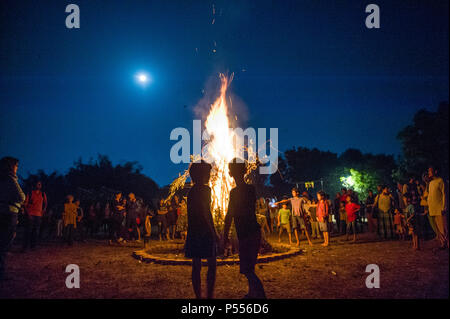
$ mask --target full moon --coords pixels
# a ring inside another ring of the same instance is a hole
[[[148,78],[147,74],[141,73],[140,72],[137,76],[139,82],[143,83],[147,83],[148,79]]]
[[[143,74],[139,74],[138,77],[139,82],[144,83],[145,83],[149,80],[148,79],[147,75]]]
[[[145,72],[140,72],[136,74],[135,73],[135,78],[136,82],[143,86],[145,86],[151,82],[151,77]]]

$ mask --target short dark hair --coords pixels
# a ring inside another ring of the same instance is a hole
[[[13,173],[13,170],[15,166],[19,163],[19,160],[13,157],[12,157],[6,156],[8,157],[3,157],[0,161],[0,175],[5,176]]]
[[[206,182],[208,178],[209,180],[210,174],[210,170],[211,172],[212,166],[208,163],[207,163],[203,161],[201,162],[196,162],[191,164],[189,168],[189,174],[191,178],[192,181],[196,184]]]
[[[229,162],[228,167],[229,165],[229,170],[232,176],[233,175],[245,174],[246,170],[246,164],[244,160],[237,158],[235,158]]]

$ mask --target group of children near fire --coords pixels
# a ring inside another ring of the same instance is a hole
[[[128,241],[145,242],[143,247],[147,247],[156,230],[156,237],[160,240],[173,240],[177,237],[185,241],[185,255],[193,260],[192,279],[195,295],[202,298],[200,274],[202,259],[207,259],[208,268],[207,283],[207,298],[213,297],[216,268],[217,246],[222,248],[226,257],[232,246],[239,251],[240,272],[247,277],[249,287],[248,298],[265,298],[264,288],[255,273],[255,266],[259,251],[270,234],[277,234],[279,243],[284,240],[283,235],[287,233],[289,244],[299,246],[302,236],[311,247],[314,240],[323,239],[323,246],[330,246],[330,235],[344,235],[347,242],[352,235],[352,242],[357,242],[357,234],[362,232],[377,233],[379,239],[411,239],[413,248],[419,251],[421,241],[433,233],[441,248],[448,248],[446,192],[445,183],[432,166],[422,177],[422,181],[412,178],[405,184],[398,183],[396,190],[384,185],[378,185],[376,192],[368,191],[365,201],[358,200],[358,194],[351,189],[342,188],[332,201],[324,191],[318,191],[315,199],[306,191],[300,193],[296,187],[292,189],[292,196],[278,201],[268,198],[256,198],[255,188],[244,181],[247,164],[234,161],[229,164],[229,171],[237,186],[231,190],[222,237],[217,234],[211,213],[211,189],[207,186],[210,176],[211,165],[203,162],[191,164],[189,171],[193,185],[186,197],[175,195],[170,199],[161,199],[156,207],[131,193],[126,197],[118,191],[101,205],[99,200],[87,202],[87,206],[81,206],[80,200],[69,194],[64,204],[47,207],[47,196],[42,187],[42,183],[38,181],[30,192],[23,195],[23,203],[17,205],[19,225],[23,225],[23,251],[36,248],[39,241],[46,239],[63,239],[71,246],[75,240],[84,242],[86,237],[106,236],[110,243],[124,244]],[[229,234],[232,220],[235,226],[232,232],[234,245],[230,245]]]

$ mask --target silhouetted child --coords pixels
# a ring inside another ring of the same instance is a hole
[[[346,230],[347,218],[347,214],[345,208],[345,202],[341,201],[340,202],[339,212],[340,224],[340,233],[343,234],[344,234]]]
[[[176,229],[180,234],[183,241],[186,240],[187,232],[187,204],[185,199],[183,198],[180,203],[179,211],[179,215],[177,221],[177,227]]]
[[[146,248],[148,245],[151,235],[151,220],[152,216],[150,211],[149,209],[146,213],[144,224],[144,247]]]
[[[66,197],[66,203],[65,201],[62,217],[65,231],[66,239],[69,245],[73,245],[73,233],[77,226],[77,205],[73,202],[74,198],[71,194]]]
[[[167,220],[168,208],[166,202],[162,198],[159,203],[159,206],[157,210],[158,231],[159,240],[162,241],[164,237],[164,240],[169,240],[169,235],[167,225]]]
[[[399,239],[404,240],[405,236],[405,233],[403,225],[403,221],[404,217],[403,215],[398,208],[395,208],[394,213],[394,225],[396,234],[399,236]]]
[[[214,289],[216,274],[216,248],[218,240],[218,236],[214,227],[213,220],[210,209],[211,201],[211,189],[207,186],[210,176],[211,165],[202,161],[201,163],[192,163],[189,169],[189,174],[194,185],[190,190],[187,197],[187,213],[188,217],[187,234],[185,246],[185,256],[192,259],[192,283],[196,298],[200,299],[202,295],[201,290],[201,259],[207,259],[208,264],[207,281],[207,298],[213,298]]]
[[[261,242],[261,230],[256,218],[255,210],[256,200],[255,187],[244,182],[244,176],[246,172],[246,164],[236,159],[229,163],[229,173],[234,178],[236,185],[230,192],[230,196],[228,210],[225,220],[224,233],[224,246],[228,244],[230,226],[233,220],[235,225],[239,246],[240,272],[247,277],[249,288],[248,294],[244,298],[266,298],[263,286],[260,280],[255,273],[255,266]]]
[[[292,244],[291,231],[290,223],[291,211],[287,208],[287,204],[283,203],[281,208],[278,213],[278,217],[279,237],[279,242],[281,242],[281,236],[283,232],[285,229],[287,233],[289,238],[289,244]]]
[[[414,206],[411,203],[411,198],[408,194],[404,195],[404,196],[406,200],[406,205],[407,205],[405,209],[406,217],[406,221],[408,228],[408,232],[412,237],[413,250],[420,250],[419,231],[419,215],[415,210]]]

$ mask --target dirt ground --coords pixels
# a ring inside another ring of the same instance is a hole
[[[362,234],[356,244],[345,242],[343,237],[332,237],[330,247],[320,247],[320,241],[314,240],[315,246],[309,248],[303,240],[301,247],[306,251],[301,255],[278,261],[257,265],[257,274],[262,279],[268,298],[285,298],[289,299],[316,298],[449,298],[449,250],[437,250],[437,241],[424,241],[421,251],[412,251],[409,241],[393,241],[379,242],[374,240],[370,234]],[[142,245],[132,244],[125,246],[110,246],[104,241],[97,240],[86,243],[76,243],[71,247],[58,243],[45,243],[35,251],[20,254],[18,245],[14,246],[8,256],[7,279],[0,288],[0,298],[178,298],[182,299],[194,297],[190,280],[190,266],[174,266],[142,263],[130,256],[134,250],[142,249]],[[245,278],[239,274],[239,266],[218,266],[216,288],[216,298],[241,298],[247,293],[247,284]],[[68,264],[77,264],[80,268],[81,285],[79,289],[68,289],[65,285],[66,276],[65,269]],[[380,289],[366,289],[365,280],[368,275],[365,271],[367,264],[378,264],[380,271]]]

